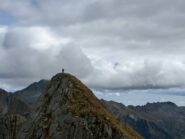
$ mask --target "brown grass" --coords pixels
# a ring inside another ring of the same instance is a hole
[[[112,127],[131,138],[136,139],[141,139],[142,137],[128,125],[127,124],[123,124],[117,119],[116,118],[97,98],[89,88],[87,87],[79,80],[75,77],[69,74],[66,74],[65,72],[65,76],[67,76],[72,83],[75,89],[79,90],[75,95],[74,93],[76,100],[74,103],[72,102],[68,110],[75,114],[80,116],[81,115],[85,112],[89,112],[93,114],[94,116],[99,118],[103,122],[104,122],[108,123],[112,125]],[[83,94],[79,94],[79,92],[81,93]]]

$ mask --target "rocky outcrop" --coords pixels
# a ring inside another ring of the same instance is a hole
[[[39,105],[38,103],[36,114],[31,121],[27,122],[23,127],[18,137],[20,139],[75,139],[134,139],[138,139],[143,138],[126,124],[121,124],[104,106],[93,94],[86,86],[73,76],[68,74],[60,73],[53,77],[46,91],[42,95],[39,100]]]
[[[1,115],[14,114],[18,114],[28,116],[30,113],[30,109],[28,105],[18,97],[15,95],[11,93],[6,92],[6,91],[1,89],[0,92],[0,115],[3,116]]]
[[[5,90],[0,89],[0,139],[16,139],[17,137],[17,135],[24,122],[26,121],[26,117],[30,117],[30,111],[31,113],[29,106],[16,96],[14,94],[6,92]]]
[[[2,117],[0,117],[0,139],[17,139],[17,135],[19,131],[26,119],[23,116],[15,114],[8,114],[10,115],[6,115]]]

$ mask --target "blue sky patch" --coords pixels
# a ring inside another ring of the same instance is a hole
[[[0,10],[0,25],[8,25],[12,24],[16,22],[16,20],[15,16],[14,16],[7,12]]]

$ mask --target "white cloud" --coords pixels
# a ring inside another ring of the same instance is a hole
[[[45,27],[16,27],[14,28],[10,28],[6,33],[4,42],[4,46],[5,48],[14,47],[28,47],[33,48],[37,50],[45,50],[50,48],[54,49],[58,49],[54,47],[61,47],[61,45],[65,45],[71,42],[70,38],[60,37],[58,36],[53,32],[47,28]]]
[[[184,1],[162,0],[151,1],[145,0],[140,1],[136,0],[131,1],[121,0],[92,0],[88,1],[84,0],[79,1],[71,0],[44,0],[32,1],[16,0],[13,2],[10,0],[1,1],[0,9],[16,18],[12,26],[6,27],[0,27],[0,63],[0,78],[10,78],[15,81],[19,78],[30,79],[51,77],[54,73],[59,72],[63,66],[68,71],[76,75],[90,86],[104,88],[158,88],[185,87],[185,67],[184,63],[185,39],[185,21]]]
[[[81,50],[81,48],[72,44],[70,38],[66,38],[64,37],[58,36],[51,32],[47,29],[38,27],[27,28],[23,27],[24,28],[18,27],[20,28],[10,29],[6,32],[1,48],[0,46],[1,51],[0,60],[1,65],[0,66],[0,77],[5,80],[7,79],[15,79],[14,83],[19,81],[17,80],[22,80],[22,85],[26,85],[24,83],[26,79],[28,80],[32,79],[31,81],[43,78],[49,78],[58,72],[63,68],[81,78],[82,78],[88,74],[92,68],[91,62]],[[82,64],[84,66],[78,66]],[[11,80],[11,84],[13,81]]]

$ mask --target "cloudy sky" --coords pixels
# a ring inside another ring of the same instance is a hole
[[[117,89],[137,89],[141,90],[148,89],[156,89],[185,88],[185,7],[185,0],[100,0],[7,0],[0,0],[0,87],[10,90],[14,90],[25,86],[34,81],[44,78],[49,79],[63,68],[68,72],[72,73],[82,80],[92,88]]]

